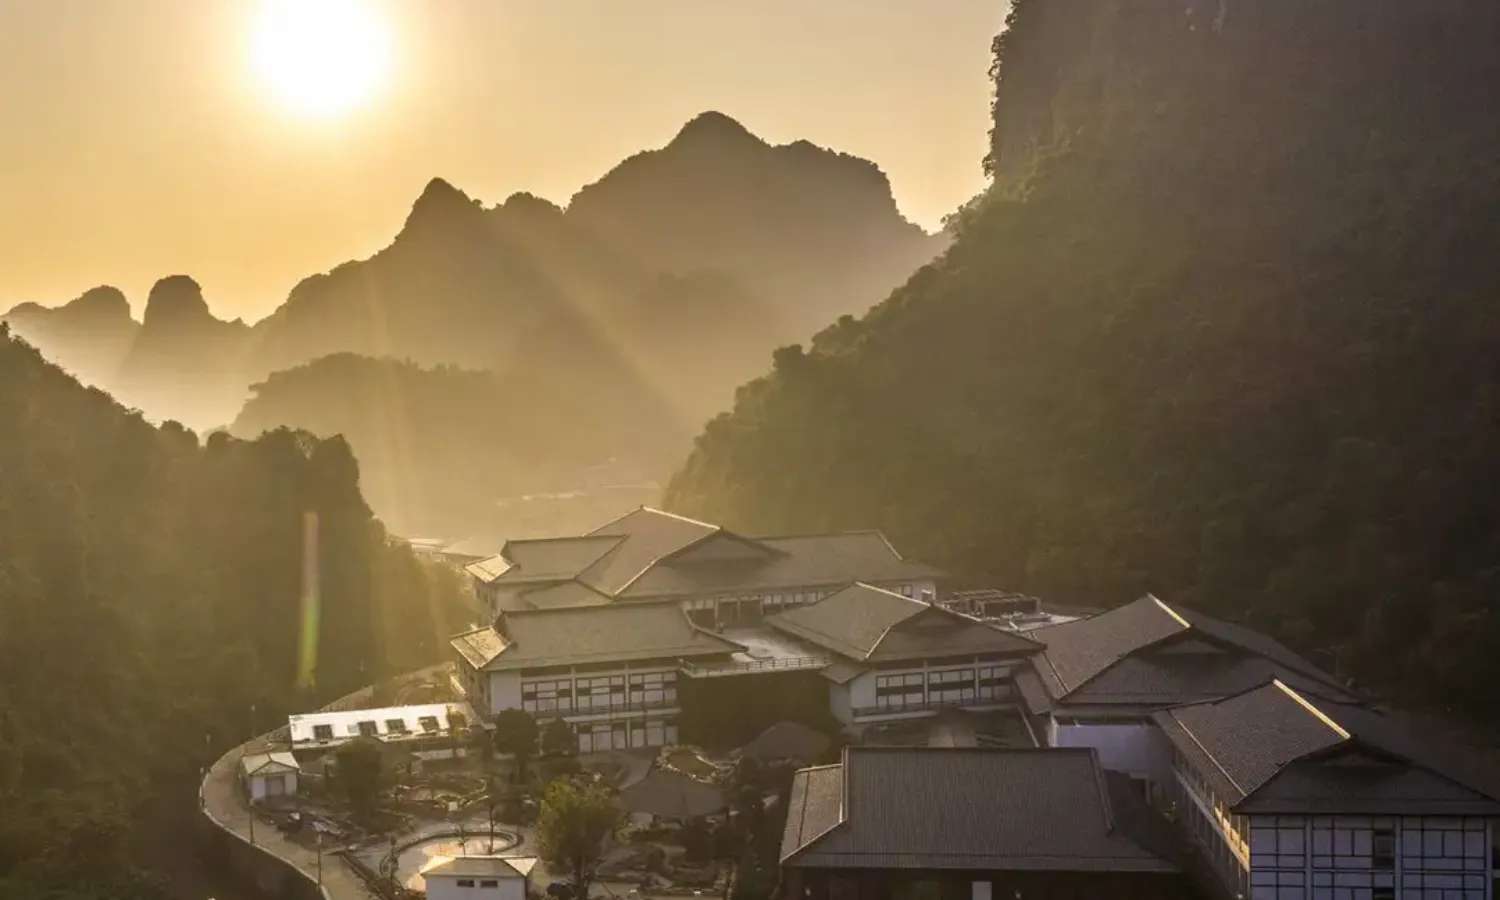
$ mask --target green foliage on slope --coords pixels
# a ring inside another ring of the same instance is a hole
[[[957,243],[862,320],[844,318],[803,349],[779,350],[773,373],[740,389],[734,412],[710,423],[668,490],[668,507],[754,532],[881,526],[904,551],[1059,601],[1117,604],[1147,590],[1268,627],[1306,648],[1333,647],[1367,681],[1419,689],[1472,711],[1491,714],[1500,622],[1500,268],[1500,115],[1488,86],[1500,83],[1500,8],[1475,0],[1429,3],[1388,0],[1138,3],[1125,0],[1018,0],[998,50],[992,190],[956,216]]]
[[[155,888],[130,865],[130,846],[154,825],[141,811],[160,796],[191,810],[200,767],[246,735],[252,725],[267,731],[289,711],[328,700],[387,673],[436,661],[445,636],[461,624],[457,580],[425,570],[404,547],[390,543],[359,495],[357,468],[346,444],[282,430],[248,443],[217,434],[201,447],[193,434],[172,423],[156,429],[97,390],[86,389],[0,329],[0,622],[0,896],[42,896],[64,884],[70,897],[152,896]],[[316,516],[319,617],[302,615],[303,520]],[[304,621],[315,627],[315,659],[299,660],[299,638]]]

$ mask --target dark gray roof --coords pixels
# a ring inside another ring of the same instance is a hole
[[[1241,812],[1433,814],[1500,814],[1500,788],[1474,776],[1461,764],[1462,754],[1443,755],[1431,743],[1395,718],[1373,709],[1302,693],[1277,680],[1228,698],[1159,711],[1153,717],[1164,734],[1225,802]]]
[[[843,585],[856,580],[871,583],[887,583],[942,578],[941,570],[903,558],[878,530],[819,535],[742,538],[771,552],[758,559],[733,566],[713,566],[670,560],[653,567],[621,595],[626,596],[679,596],[712,592],[729,592]]]
[[[466,570],[482,582],[525,585],[575,582],[604,598],[649,599],[723,592],[766,591],[830,587],[860,580],[884,584],[940,577],[939,570],[903,559],[878,531],[815,535],[747,538],[719,527],[643,506],[581,537],[507,541],[500,554],[471,564]],[[594,602],[590,593],[557,591],[536,596],[537,604],[572,599]]]
[[[636,659],[675,658],[728,654],[744,648],[694,626],[676,603],[664,602],[508,612],[502,615],[495,629],[482,629],[459,636],[452,643],[472,665],[498,671],[536,666],[573,665],[594,662],[622,662]],[[487,656],[490,660],[481,666],[478,660]]]
[[[644,778],[620,791],[619,802],[626,811],[644,813],[667,818],[689,819],[723,812],[727,804],[722,788],[698,781],[680,773],[652,769]]]
[[[1021,653],[1035,651],[1039,645],[1015,633],[990,626],[939,607],[867,584],[857,582],[814,603],[766,617],[766,624],[853,660],[866,662],[989,653]]]
[[[1320,690],[1340,692],[1336,680],[1279,643],[1244,626],[1233,624],[1181,607],[1170,606],[1150,594],[1139,600],[1089,618],[1036,629],[1028,633],[1047,647],[1035,661],[1036,670],[1051,697],[1073,703],[1175,704],[1241,691],[1284,674],[1288,682],[1320,685]],[[1239,654],[1209,652],[1224,647],[1234,648]],[[1149,659],[1142,653],[1152,649]]]
[[[579,575],[581,581],[611,596],[620,594],[660,560],[685,549],[721,531],[720,527],[647,507],[642,507],[591,532],[592,537],[613,536],[620,539],[613,548]]]
[[[801,723],[789,721],[780,721],[770,726],[741,748],[742,755],[763,761],[772,761],[790,759],[799,761],[805,764],[816,761],[831,746],[831,739],[822,732]]]
[[[848,747],[842,765],[801,771],[794,779],[781,855],[784,865],[797,867],[958,869],[1007,871],[1170,872],[1176,867],[1145,849],[1123,832],[1113,814],[1104,778],[1092,749],[1012,750]]]

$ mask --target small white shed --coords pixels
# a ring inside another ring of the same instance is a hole
[[[245,755],[241,758],[239,768],[241,784],[252,803],[261,802],[269,798],[296,795],[301,768],[293,754],[287,751],[272,751]]]
[[[525,900],[528,895],[529,875],[537,861],[535,857],[460,856],[451,858],[437,857],[421,871],[428,900]]]

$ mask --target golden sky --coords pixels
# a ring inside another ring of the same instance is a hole
[[[257,319],[272,310],[301,277],[374,252],[391,239],[426,180],[440,175],[489,205],[523,189],[560,203],[629,154],[665,143],[695,113],[720,109],[775,144],[800,138],[872,159],[889,175],[902,212],[927,227],[981,189],[988,116],[989,42],[1004,20],[1006,0],[408,0],[333,0],[327,20],[358,35],[333,67],[299,58],[305,16],[255,0],[0,0],[0,311],[26,299],[56,305],[104,282],[122,287],[139,313],[150,285],[165,274],[186,273],[198,279],[217,314]]]

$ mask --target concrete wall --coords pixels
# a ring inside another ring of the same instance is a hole
[[[526,900],[526,879],[516,877],[492,879],[477,877],[434,876],[426,879],[426,893],[428,900]],[[495,886],[481,886],[488,881],[496,881]],[[459,885],[460,881],[470,882],[472,885]]]
[[[249,843],[226,829],[220,827],[208,816],[204,814],[200,831],[200,852],[218,869],[233,873],[238,880],[266,896],[290,900],[329,900],[323,889],[290,864]],[[339,858],[330,855],[324,862],[328,867],[345,865]]]
[[[506,709],[517,709],[521,707],[521,678],[518,671],[489,672],[487,714],[492,716]]]
[[[1095,749],[1104,768],[1147,779],[1157,784],[1165,784],[1171,780],[1171,755],[1170,748],[1152,723],[1146,722],[1127,722],[1103,724],[1070,724],[1055,719],[1050,744],[1059,747],[1091,747]]]

